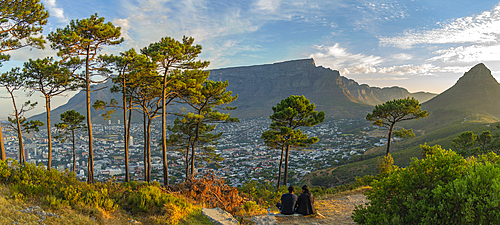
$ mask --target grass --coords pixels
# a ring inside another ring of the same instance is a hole
[[[40,206],[46,212],[50,212],[55,213],[61,216],[60,218],[56,217],[46,217],[46,220],[43,220],[43,223],[48,225],[53,224],[100,224],[90,217],[79,212],[66,207],[55,210],[53,210],[47,207],[43,207],[41,203],[33,199],[29,199],[23,200],[10,198],[9,196],[10,192],[8,187],[0,183],[0,210],[1,214],[0,219],[0,224],[12,224],[17,221],[20,224],[40,224],[41,217],[33,213],[24,213],[19,211],[29,207],[36,206]],[[126,223],[128,221],[120,220],[118,224]]]

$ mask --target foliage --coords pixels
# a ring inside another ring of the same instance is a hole
[[[285,167],[283,183],[285,185],[287,184],[288,170],[288,160],[290,147],[306,147],[311,144],[317,143],[320,140],[316,137],[309,137],[297,128],[304,127],[311,127],[323,122],[325,118],[325,115],[323,111],[317,113],[315,104],[310,102],[311,101],[304,96],[298,96],[292,95],[278,103],[276,107],[272,107],[273,113],[270,117],[272,122],[268,130],[262,133],[261,138],[269,148],[280,149],[282,150],[281,158],[279,168],[278,182],[277,187],[280,188],[281,169],[283,158],[283,152],[285,152]]]
[[[499,156],[491,152],[486,155],[482,155],[477,158],[471,157],[468,161],[452,150],[444,150],[439,146],[428,146],[423,144],[422,148],[426,158],[420,160],[413,158],[409,167],[396,169],[385,177],[372,183],[372,190],[368,192],[367,197],[370,201],[366,206],[358,206],[353,215],[354,221],[361,224],[490,224],[498,221],[500,198],[500,179]]]
[[[270,182],[263,182],[265,183],[255,181],[252,180],[245,182],[242,186],[237,189],[246,196],[250,201],[254,201],[264,209],[267,209],[267,207],[273,207],[278,202],[280,202],[281,195],[288,192],[286,189],[288,188],[284,186],[277,190]]]
[[[36,166],[30,163],[22,165],[11,159],[0,161],[0,184],[10,186],[10,195],[21,201],[35,199],[41,200],[42,204],[53,209],[68,208],[85,212],[98,219],[100,224],[106,224],[104,219],[119,209],[128,211],[146,223],[175,224],[202,221],[207,220],[200,217],[200,205],[207,207],[220,207],[234,213],[240,210],[243,200],[236,189],[225,185],[223,180],[211,174],[199,179],[193,179],[183,184],[179,184],[177,193],[159,186],[159,182],[145,183],[132,182],[118,183],[113,178],[105,183],[88,184],[77,180],[74,174],[66,171],[62,172],[55,170],[46,170],[43,165]]]
[[[58,51],[57,55],[63,59],[67,64],[74,71],[73,75],[84,84],[83,88],[86,92],[87,126],[89,145],[89,152],[88,183],[94,183],[93,143],[93,139],[91,117],[91,112],[90,93],[96,90],[91,90],[91,84],[104,82],[106,79],[102,80],[102,75],[106,75],[108,70],[103,67],[102,62],[99,58],[100,51],[106,46],[118,45],[125,40],[119,36],[121,35],[120,27],[116,27],[110,22],[105,23],[103,17],[98,17],[97,13],[88,18],[79,20],[71,20],[70,24],[62,29],[59,28],[48,35],[48,38],[51,42],[51,48]],[[84,71],[80,74],[75,72],[81,69]],[[94,77],[99,76],[99,78]]]
[[[191,148],[191,175],[193,175],[195,169],[196,151],[195,151],[199,144],[202,146],[203,153],[199,154],[204,161],[220,161],[221,157],[215,153],[214,148],[206,146],[216,144],[216,140],[220,138],[223,133],[213,134],[211,133],[216,127],[215,123],[239,122],[239,119],[230,117],[230,113],[223,113],[218,110],[233,110],[237,108],[227,106],[238,98],[238,95],[232,97],[232,92],[227,90],[228,81],[216,81],[208,80],[195,90],[191,91],[182,97],[185,102],[193,108],[193,112],[178,114],[183,117],[182,122],[188,127],[185,127],[183,134],[193,138],[188,138],[190,142],[189,145]],[[191,71],[195,73],[197,71]]]
[[[1,30],[0,31],[0,65],[1,67],[1,62],[9,60],[10,56],[3,53],[5,52],[19,49],[28,46],[43,49],[45,41],[39,34],[41,34],[43,28],[42,26],[47,24],[47,18],[50,16],[48,12],[40,2],[39,0],[11,0],[7,1],[0,1],[0,14],[1,18],[0,23]]]
[[[396,170],[398,167],[394,165],[394,161],[390,153],[382,159],[379,158],[378,161],[377,167],[379,170],[379,174],[382,176],[384,176],[391,172]]]
[[[387,146],[386,155],[388,155],[390,150],[390,146],[393,132],[397,136],[402,138],[411,137],[415,136],[412,129],[408,130],[402,129],[394,131],[394,127],[396,123],[401,121],[417,119],[426,117],[430,114],[420,109],[421,105],[416,99],[407,97],[409,98],[391,100],[379,105],[376,105],[372,112],[367,114],[366,120],[373,121],[373,125],[389,128],[388,138],[388,142]]]
[[[162,120],[161,125],[162,136],[161,141],[162,145],[163,167],[164,183],[167,187],[169,183],[167,153],[166,147],[167,143],[166,107],[172,100],[185,94],[184,91],[190,90],[190,84],[194,83],[196,87],[208,77],[208,71],[201,71],[209,65],[209,61],[204,61],[196,60],[202,49],[201,45],[194,45],[194,38],[183,36],[182,43],[170,37],[164,37],[155,43],[151,43],[148,47],[142,48],[140,52],[150,58],[152,62],[157,65],[156,69],[164,80],[161,84],[161,105],[159,108],[163,109],[161,113]],[[202,79],[196,79],[201,74]]]

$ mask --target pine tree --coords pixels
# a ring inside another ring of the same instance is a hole
[[[103,66],[98,58],[100,52],[104,46],[110,46],[117,45],[123,42],[123,38],[120,38],[120,27],[115,27],[111,22],[105,23],[103,17],[98,17],[97,13],[88,18],[79,20],[72,20],[68,26],[63,29],[58,29],[48,35],[48,39],[52,42],[51,48],[58,51],[57,55],[64,59],[69,65],[73,66],[74,70],[83,69],[83,74],[74,73],[84,82],[84,89],[86,93],[87,122],[89,146],[88,183],[94,183],[93,152],[93,139],[91,119],[91,104],[90,100],[91,88],[91,84],[99,83],[105,81],[99,81],[93,78],[97,76],[101,77],[103,70]]]
[[[285,167],[283,185],[287,185],[289,153],[291,147],[306,147],[319,141],[318,137],[309,137],[298,128],[303,127],[311,127],[323,122],[325,118],[325,115],[323,111],[319,112],[315,111],[315,104],[309,102],[311,101],[303,96],[292,95],[278,103],[276,107],[272,107],[273,113],[270,117],[271,121],[270,130],[263,133],[261,137],[269,147],[275,148],[280,147],[285,154]]]
[[[36,48],[44,49],[44,44],[45,42],[42,36],[38,36],[42,31],[44,25],[46,25],[49,14],[39,0],[12,0],[8,1],[0,1],[0,27],[3,27],[0,30],[0,67],[2,66],[2,62],[8,61],[11,57],[6,52],[15,50],[29,46]],[[0,123],[0,160],[6,160],[6,156],[2,131]]]

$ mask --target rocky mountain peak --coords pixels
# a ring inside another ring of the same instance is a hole
[[[492,82],[497,83],[496,79],[491,75],[491,71],[482,63],[479,63],[473,67],[460,78],[457,82],[457,83],[466,82],[470,84],[470,82],[475,82],[473,83],[482,82]]]

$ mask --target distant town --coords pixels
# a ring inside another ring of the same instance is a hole
[[[219,176],[224,177],[228,183],[234,186],[238,186],[249,180],[266,181],[276,182],[281,150],[268,148],[259,136],[267,129],[272,121],[266,118],[257,119],[245,119],[238,123],[219,124],[215,132],[223,132],[222,137],[215,146],[217,151],[225,159],[219,163],[196,161],[196,171],[198,176],[207,171],[212,171]],[[316,136],[321,140],[317,143],[302,149],[294,149],[290,152],[289,171],[289,183],[297,182],[305,175],[315,170],[347,163],[352,156],[362,154],[367,150],[377,146],[384,145],[386,140],[382,136],[386,131],[382,132],[376,127],[364,120],[341,119],[339,120],[327,120],[323,123],[314,127],[300,128],[309,136]],[[102,180],[114,177],[118,180],[123,180],[125,171],[124,157],[123,124],[117,123],[104,125],[100,124],[93,124],[94,140],[94,159],[95,179]],[[129,168],[131,180],[138,181],[144,181],[144,164],[143,133],[142,124],[136,123],[131,125],[130,152]],[[48,156],[46,130],[42,130],[24,135],[25,149],[28,162],[46,165]],[[57,140],[53,140],[53,148],[52,165],[59,170],[72,170],[72,143],[69,139],[63,142]],[[87,178],[88,142],[87,132],[79,131],[76,138],[76,175],[83,180]],[[172,183],[181,182],[185,179],[184,149],[168,148],[169,175]],[[159,142],[161,133],[159,132],[160,124],[156,123],[152,133],[152,179],[162,183],[162,161]],[[17,135],[13,132],[5,130],[4,135],[5,145],[8,158],[18,159],[18,148]],[[52,128],[53,135],[57,134],[56,128]]]

